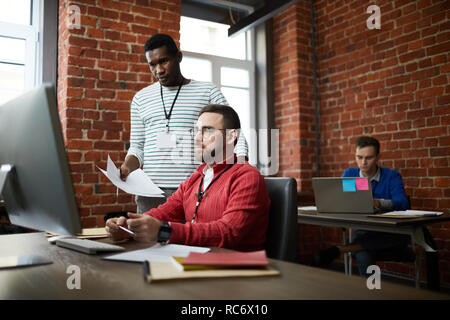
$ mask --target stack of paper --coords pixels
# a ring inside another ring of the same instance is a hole
[[[107,165],[107,169],[106,171],[100,168],[99,169],[115,186],[127,193],[141,196],[152,197],[163,197],[163,191],[153,183],[151,179],[146,175],[142,169],[137,169],[132,172],[127,176],[126,181],[122,181],[120,177],[120,169],[116,167],[114,163],[108,155]]]
[[[82,239],[97,239],[104,238],[108,237],[106,230],[103,226],[102,228],[83,228],[80,233],[76,235],[77,238]],[[60,236],[61,234],[54,233],[50,232],[46,232],[47,237]]]
[[[374,215],[373,216],[383,217],[402,218],[425,217],[423,216],[438,216],[443,214],[443,212],[426,211],[416,210],[407,210],[403,211],[394,211],[386,213]]]
[[[202,278],[242,277],[272,276],[281,274],[280,272],[270,267],[264,250],[260,251],[244,253],[240,252],[226,253],[206,253],[202,254],[194,253],[190,253],[189,256],[183,259],[177,258],[173,258],[171,262],[149,261],[143,262],[146,269],[145,277],[147,281],[179,279]]]
[[[298,206],[298,210],[303,211],[317,211],[317,207],[315,206]]]
[[[188,246],[184,245],[171,244],[165,245],[157,244],[153,246],[145,249],[131,251],[110,256],[103,258],[109,260],[113,260],[134,262],[155,261],[169,262],[173,261],[173,257],[186,257],[192,252],[205,253],[211,250],[205,247]]]

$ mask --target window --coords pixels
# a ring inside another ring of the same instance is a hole
[[[12,1],[4,0],[0,0],[0,103],[1,104],[11,99],[32,88],[36,85],[38,77],[37,66],[38,51],[37,49],[39,25],[39,0],[18,0]]]
[[[251,129],[255,129],[255,122],[254,73],[255,69],[251,43],[252,31],[248,31],[228,39],[228,25],[190,18],[182,16],[180,24],[180,46],[183,53],[183,59],[181,65],[182,74],[186,77],[201,81],[213,82],[222,92],[229,103],[239,115],[242,129],[249,145],[249,160],[252,164],[256,163],[256,149],[257,145],[256,136]]]

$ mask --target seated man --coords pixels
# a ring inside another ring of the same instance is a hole
[[[106,229],[110,238],[116,241],[128,238],[129,234],[117,227],[126,227],[135,233],[134,239],[138,241],[171,243],[201,246],[215,246],[244,251],[250,251],[262,249],[266,239],[270,202],[266,185],[263,177],[256,168],[246,163],[237,163],[233,150],[239,136],[240,122],[238,115],[231,107],[220,105],[208,105],[201,110],[194,132],[194,152],[197,159],[203,162],[191,176],[181,184],[177,191],[163,204],[142,214],[128,213],[129,219],[123,217],[109,219],[106,223]]]
[[[397,171],[385,168],[379,167],[377,163],[380,157],[380,145],[378,140],[374,138],[362,136],[357,139],[356,144],[356,153],[355,157],[358,168],[349,168],[344,172],[343,177],[367,177],[371,184],[374,201],[374,207],[381,210],[405,210],[409,209],[409,203],[404,190],[401,176]],[[321,251],[315,256],[316,264],[320,266],[325,266],[331,263],[335,259],[339,257],[341,253],[349,252],[353,253],[357,260],[359,272],[361,276],[366,276],[367,267],[376,263],[376,257],[389,251],[406,250],[411,238],[407,235],[403,235],[370,231],[356,230],[352,244],[332,247]]]

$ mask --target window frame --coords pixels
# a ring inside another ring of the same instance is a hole
[[[246,43],[247,49],[247,56],[245,60],[231,58],[208,54],[182,50],[183,57],[201,59],[210,61],[212,70],[212,81],[222,92],[221,87],[243,89],[247,89],[247,88],[229,86],[221,84],[221,68],[224,67],[243,69],[249,71],[249,85],[248,90],[249,94],[249,118],[250,122],[249,126],[250,132],[243,132],[246,134],[246,138],[249,148],[249,162],[253,164],[257,164],[258,146],[258,141],[253,133],[257,128],[256,106],[255,87],[255,80],[254,38],[254,31],[249,29]]]
[[[24,75],[24,92],[25,92],[35,87],[40,82],[39,80],[41,76],[39,70],[39,62],[41,59],[39,52],[39,39],[40,11],[41,0],[32,0],[30,14],[31,24],[29,25],[18,24],[0,21],[0,37],[3,37],[15,39],[25,40],[25,59],[24,64],[21,64],[3,60],[0,63],[19,65],[24,65],[25,74]]]

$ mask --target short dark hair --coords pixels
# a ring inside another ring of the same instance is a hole
[[[231,107],[226,105],[214,104],[209,104],[202,108],[199,114],[199,117],[204,113],[208,112],[213,113],[221,114],[223,117],[222,122],[224,126],[224,129],[240,129],[241,127],[240,120],[238,115],[235,110]]]
[[[144,48],[145,52],[156,49],[165,46],[167,47],[168,54],[175,55],[179,52],[177,45],[175,43],[175,42],[171,36],[166,34],[155,34],[146,41]]]
[[[369,146],[373,146],[375,149],[377,155],[379,154],[380,150],[380,145],[379,141],[375,138],[367,136],[362,136],[358,138],[356,142],[356,147],[359,148],[363,148]]]

